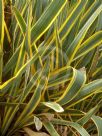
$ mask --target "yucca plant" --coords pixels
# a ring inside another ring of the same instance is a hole
[[[102,0],[26,0],[22,0],[8,1],[0,0],[0,136],[19,136],[23,135],[34,136],[68,136],[73,135],[77,136],[81,135],[84,136],[95,135],[102,136],[102,113],[101,109],[102,103],[102,41]]]

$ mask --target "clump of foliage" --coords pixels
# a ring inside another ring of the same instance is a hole
[[[102,100],[102,1],[100,0],[50,0],[22,0],[8,1],[0,0],[0,136],[7,136],[27,134],[30,136],[49,136],[47,135],[56,136],[67,136],[73,135],[77,136],[79,135],[86,136],[98,134],[100,136],[102,136],[102,113],[101,109],[102,103],[101,98]]]

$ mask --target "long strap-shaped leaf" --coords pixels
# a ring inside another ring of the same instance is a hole
[[[53,121],[50,121],[54,124],[55,124],[67,126],[71,126],[73,128],[83,136],[90,136],[86,130],[80,125],[78,123],[65,121],[66,120],[53,119]]]
[[[70,46],[67,50],[66,52],[68,56],[68,64],[67,62],[68,66],[72,61],[76,53],[80,46],[80,45],[84,38],[88,30],[92,24],[95,20],[102,10],[102,3],[98,8],[89,19],[83,27],[75,38],[74,40]]]
[[[84,55],[85,55],[93,49],[100,45],[102,42],[102,31],[100,31],[98,32],[93,35],[82,44],[81,45],[81,46],[76,55],[74,60],[78,59],[78,58],[83,56]]]
[[[102,118],[97,116],[92,116],[92,120],[93,120],[97,128],[98,132],[98,136],[102,136]]]
[[[70,80],[73,74],[73,70],[72,69],[67,67],[62,67],[64,68],[61,68],[51,73],[50,74],[48,84],[48,88],[56,86],[61,84],[65,82]]]
[[[26,32],[26,24],[24,20],[19,11],[19,9],[18,11],[16,7],[13,7],[13,10],[15,14],[16,19],[23,34],[27,33]]]
[[[98,92],[101,88],[102,90],[102,79],[98,79],[100,80],[96,80],[90,83],[85,85],[80,91],[78,95],[71,101],[65,106],[70,107],[71,107],[76,104],[80,102],[89,97],[95,93],[100,93]]]
[[[97,67],[97,68],[93,74],[91,75],[94,77],[96,77],[98,74],[99,76],[102,70],[102,53],[101,55],[98,62]]]
[[[16,75],[16,74],[20,68],[21,68],[24,63],[24,59],[25,51],[25,38],[22,43],[21,49],[20,49],[18,58],[16,66],[14,71],[14,75]]]
[[[63,41],[68,34],[72,28],[78,18],[82,12],[84,8],[82,7],[86,7],[85,6],[87,2],[87,0],[79,0],[78,3],[73,10],[70,15],[69,14],[66,20],[63,24],[59,32],[60,32],[59,37],[60,35],[60,39],[61,37]]]
[[[73,71],[73,76],[72,76],[70,84],[68,86],[61,97],[57,100],[57,104],[58,103],[61,105],[65,105],[66,104],[74,98],[80,91],[80,90],[85,83],[86,81],[86,75],[85,75],[80,71],[78,71],[73,68],[72,67]],[[70,70],[70,67],[69,68]]]
[[[31,79],[27,85],[24,91],[24,93],[22,98],[22,102],[24,102],[24,101],[34,86],[35,84],[36,86],[37,81],[39,78],[41,74],[41,69],[37,71]]]
[[[9,71],[14,68],[17,63],[14,63],[17,61],[21,47],[23,43],[22,42],[20,46],[19,44],[19,46],[16,50],[12,56],[8,61],[6,65],[5,65],[3,70],[3,74],[6,75],[8,72]]]
[[[2,72],[3,70],[2,71],[3,67],[3,45],[4,31],[4,4],[3,0],[0,0],[0,82],[2,82]]]
[[[43,122],[43,124],[44,126],[51,136],[59,136],[59,135],[54,128],[53,124],[51,122],[47,121],[48,122]]]
[[[96,113],[97,113],[97,112],[102,105],[102,102],[99,102],[97,105],[88,112],[84,115],[86,116],[84,116],[76,122],[80,123],[79,124],[83,126],[86,122],[87,124],[87,120],[88,122],[90,118]]]
[[[99,1],[94,1],[96,2],[92,2],[94,3],[89,7],[87,11],[82,17],[80,25],[80,30],[82,28],[87,21],[91,16],[95,10],[99,7],[100,3]]]
[[[56,18],[62,10],[65,5],[67,1],[68,0],[62,0],[64,1],[60,0],[56,0],[58,1],[55,0],[53,1],[52,1],[50,5],[48,7],[44,12],[42,15],[33,27],[31,31],[31,38],[32,44],[35,40],[36,41],[45,33],[55,20]]]

